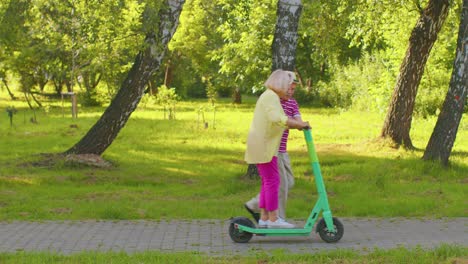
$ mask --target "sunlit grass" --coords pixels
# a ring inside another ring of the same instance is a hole
[[[53,106],[47,114],[42,110],[36,111],[37,125],[29,121],[33,114],[22,102],[8,100],[0,95],[0,220],[23,219],[176,219],[209,218],[226,219],[232,216],[245,214],[242,204],[258,192],[259,180],[242,178],[247,166],[243,160],[246,139],[255,102],[252,97],[243,105],[232,105],[225,99],[217,103],[215,124],[213,120],[213,108],[204,100],[180,102],[176,111],[177,120],[164,120],[163,108],[148,105],[139,107],[103,156],[115,166],[108,169],[98,169],[60,162],[53,165],[43,162],[44,156],[40,153],[61,153],[74,145],[89,129],[103,112],[105,108],[79,108],[79,119],[72,119],[68,107]],[[377,140],[384,118],[382,114],[302,107],[303,119],[310,121],[314,138],[333,213],[338,216],[373,216],[377,217],[404,216],[467,216],[466,189],[468,170],[468,141],[468,127],[463,119],[451,155],[451,167],[445,168],[436,163],[421,161],[423,150],[431,134],[436,118],[422,119],[415,117],[412,128],[412,138],[417,150],[392,149],[387,142]],[[288,201],[288,218],[306,218],[316,198],[316,191],[302,132],[292,130],[288,147],[297,181]],[[12,104],[19,109],[11,128],[4,108]],[[200,106],[205,108],[206,130],[199,113]]]
[[[434,249],[426,249],[418,248],[412,249],[400,248],[388,250],[370,249],[370,252],[362,252],[350,250],[340,250],[328,251],[306,254],[294,254],[281,250],[277,250],[270,252],[265,252],[261,250],[254,250],[246,255],[212,256],[196,252],[169,253],[148,251],[139,253],[111,252],[105,253],[99,252],[86,252],[70,255],[64,255],[53,253],[31,253],[27,252],[9,253],[0,253],[0,262],[8,264],[17,263],[48,263],[52,264],[61,263],[78,263],[82,264],[89,263],[203,263],[285,263],[309,263],[402,263],[418,263],[422,264],[429,263],[466,263],[468,260],[467,248],[465,247],[450,245],[443,245]]]

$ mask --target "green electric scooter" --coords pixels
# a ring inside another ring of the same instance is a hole
[[[312,211],[305,224],[304,228],[256,228],[255,224],[248,218],[244,217],[236,217],[231,219],[229,230],[229,235],[234,242],[241,243],[247,243],[251,239],[253,235],[264,236],[308,236],[312,231],[313,227],[321,212],[322,216],[316,227],[316,231],[325,242],[330,243],[339,241],[342,238],[344,231],[343,225],[338,218],[333,217],[329,205],[327,195],[321,172],[319,163],[310,129],[305,129],[303,130],[307,146],[310,160],[315,179],[318,195],[318,199]]]

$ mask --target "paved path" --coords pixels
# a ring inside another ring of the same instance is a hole
[[[468,218],[426,219],[416,219],[394,218],[388,219],[340,218],[344,225],[344,235],[340,242],[333,244],[328,244],[322,241],[316,233],[302,237],[265,237],[255,236],[246,244],[239,244],[232,242],[227,232],[229,224],[229,220],[159,221],[54,221],[32,222],[15,221],[11,222],[0,222],[0,252],[33,251],[45,251],[71,254],[83,251],[114,251],[137,252],[150,250],[174,252],[179,251],[189,251],[206,253],[212,255],[239,255],[252,254],[259,250],[268,251],[276,249],[282,249],[294,253],[312,253],[323,250],[344,249],[372,250],[376,248],[389,249],[401,246],[408,247],[420,246],[426,248],[432,248],[444,243],[468,246]]]

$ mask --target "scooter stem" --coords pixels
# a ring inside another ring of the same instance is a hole
[[[318,158],[313,141],[313,138],[310,129],[304,129],[303,131],[308,150],[310,160],[310,164],[312,168],[316,184],[317,191],[319,198],[314,208],[313,213],[314,214],[318,211],[323,211],[322,215],[325,220],[328,229],[333,232],[334,231],[332,214],[329,205],[326,191],[325,186],[321,172],[320,166]],[[315,215],[316,216],[311,218],[315,218],[319,215]]]

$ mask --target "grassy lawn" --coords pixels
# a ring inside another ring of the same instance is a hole
[[[209,256],[195,252],[179,253],[146,252],[133,254],[121,253],[107,253],[85,252],[67,256],[51,253],[18,253],[14,254],[0,253],[0,262],[9,264],[16,263],[26,263],[30,264],[41,263],[48,263],[52,264],[61,263],[65,263],[69,264],[76,263],[111,263],[115,264],[124,263],[229,263],[289,263],[293,264],[302,263],[321,263],[325,264],[350,263],[416,263],[421,264],[432,263],[462,264],[468,262],[468,256],[466,248],[448,245],[444,245],[432,250],[427,250],[419,248],[409,250],[404,248],[388,250],[376,250],[366,254],[361,254],[355,251],[349,250],[338,250],[313,254],[289,254],[279,250],[269,254],[261,251],[255,253],[250,256],[241,256],[223,257]]]
[[[205,101],[182,102],[177,106],[176,120],[164,120],[162,108],[141,104],[109,149],[102,156],[115,165],[109,169],[99,169],[62,163],[52,164],[45,162],[43,153],[57,153],[65,151],[79,140],[98,119],[105,108],[79,108],[78,119],[72,119],[68,104],[63,111],[59,101],[45,103],[47,111],[37,110],[37,125],[29,121],[33,114],[23,102],[12,102],[2,92],[0,98],[0,220],[119,219],[192,219],[205,218],[226,219],[232,216],[245,215],[243,203],[258,192],[259,180],[242,178],[247,167],[243,160],[246,138],[252,115],[255,99],[247,98],[247,103],[238,106],[222,101],[217,104],[215,129],[213,126],[213,112]],[[468,215],[466,197],[468,178],[468,140],[468,124],[465,117],[461,122],[451,158],[452,167],[444,168],[435,163],[421,161],[421,157],[437,118],[424,119],[414,118],[411,139],[419,150],[409,151],[389,147],[387,143],[375,139],[383,124],[384,114],[356,112],[342,112],[338,110],[302,107],[303,119],[310,121],[332,210],[335,216],[378,217],[456,217]],[[297,182],[288,199],[288,218],[305,219],[317,198],[302,131],[291,131],[289,149]],[[5,108],[13,104],[18,110],[11,128]],[[204,106],[208,130],[203,127],[198,110]]]

